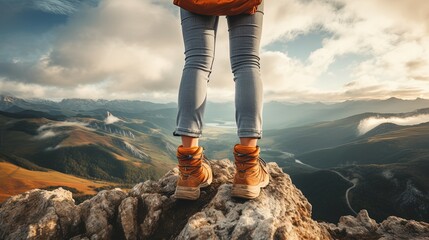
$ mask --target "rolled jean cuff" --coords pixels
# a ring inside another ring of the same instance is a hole
[[[262,137],[262,130],[250,129],[239,129],[237,132],[239,138],[244,137],[256,138],[261,139]]]
[[[180,128],[176,128],[176,129],[173,133],[174,136],[186,136],[198,138],[202,136],[202,132],[200,131],[194,131],[190,129]]]

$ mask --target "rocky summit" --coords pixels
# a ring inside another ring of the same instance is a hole
[[[290,240],[317,239],[429,239],[429,227],[427,223],[391,217],[380,224],[371,219],[366,211],[361,211],[356,217],[348,216],[342,217],[338,224],[318,223],[311,218],[311,205],[300,191],[292,183],[290,178],[274,163],[268,163],[271,181],[256,200],[231,199],[230,193],[235,169],[233,163],[226,159],[210,161],[214,174],[213,184],[202,191],[200,199],[194,201],[178,200],[173,197],[179,170],[173,169],[157,181],[148,181],[135,185],[128,193],[120,189],[104,190],[92,198],[76,205],[71,193],[61,188],[50,191],[36,189],[11,197],[4,202],[0,209],[0,239],[139,239],[286,239]]]

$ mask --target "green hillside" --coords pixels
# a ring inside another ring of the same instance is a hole
[[[296,154],[304,153],[313,150],[337,146],[355,140],[358,136],[357,126],[361,120],[374,114],[366,113],[339,120],[328,122],[317,123],[304,126],[275,130],[268,130],[264,132],[264,141],[273,148]]]
[[[422,156],[429,156],[429,122],[415,126],[401,127],[400,129],[362,139],[358,141],[327,149],[317,150],[302,154],[297,156],[301,161],[310,165],[320,168],[330,168],[351,165],[374,164],[385,164],[411,161]]]
[[[143,125],[147,132],[139,131],[138,123],[129,118],[126,124],[122,122],[107,125],[102,121],[92,118],[70,118],[66,121],[59,121],[29,116],[16,118],[13,114],[0,115],[0,122],[5,123],[0,126],[0,152],[5,160],[30,170],[51,169],[65,173],[92,179],[96,179],[127,183],[133,183],[150,179],[156,179],[172,168],[175,164],[173,143],[159,129],[158,125],[147,122]]]
[[[316,123],[295,127],[281,129],[269,130],[264,130],[264,143],[272,148],[292,153],[297,155],[322,149],[331,148],[350,143],[373,136],[375,136],[404,128],[405,127],[389,123],[385,123],[380,125],[363,135],[359,135],[358,127],[361,121],[370,117],[382,118],[397,117],[411,117],[420,114],[428,114],[429,110],[427,108],[411,112],[396,114],[364,113],[337,120]]]
[[[286,172],[290,174],[294,183],[300,188],[313,205],[315,218],[319,220],[336,222],[338,217],[352,212],[344,204],[345,189],[349,187],[351,180],[356,181],[356,186],[350,190],[348,195],[350,203],[354,210],[367,209],[377,221],[382,221],[387,217],[393,215],[416,220],[429,221],[429,156],[429,122],[416,125],[402,126],[387,122],[374,127],[362,135],[357,134],[360,121],[369,117],[412,117],[418,114],[427,114],[427,108],[416,112],[396,114],[383,114],[367,113],[329,122],[320,123],[268,132],[266,141],[273,151],[294,153],[292,159],[284,159],[280,156],[269,156],[269,158],[276,159]],[[297,160],[303,163],[304,169],[293,167]],[[335,175],[331,170],[336,171],[346,177],[349,181]],[[323,168],[325,171],[316,171]]]
[[[380,221],[392,215],[400,216],[407,219],[412,219],[429,222],[429,183],[427,174],[429,167],[428,156],[422,156],[421,158],[411,162],[382,165],[375,165],[375,164],[359,166],[352,166],[344,168],[341,171],[346,174],[350,174],[359,179],[359,183],[350,193],[351,203],[355,209],[367,209],[376,220]]]

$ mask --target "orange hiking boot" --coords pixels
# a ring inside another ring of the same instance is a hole
[[[177,150],[177,154],[179,171],[179,177],[177,183],[175,194],[175,197],[179,199],[184,199],[195,200],[199,198],[200,194],[200,188],[209,186],[211,184],[213,177],[211,168],[203,152],[203,147],[199,146],[192,147],[188,148],[183,147],[183,145],[180,145]]]
[[[236,169],[236,173],[234,179],[231,195],[235,197],[239,197],[249,199],[253,199],[259,196],[262,187],[266,187],[269,183],[269,174],[267,168],[266,163],[263,159],[259,157],[260,150],[259,146],[254,147],[244,146],[240,144],[236,144],[234,147],[234,153]]]

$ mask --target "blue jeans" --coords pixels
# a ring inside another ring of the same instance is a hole
[[[182,31],[185,48],[185,63],[180,84],[178,99],[178,111],[174,136],[202,137],[203,120],[207,95],[207,88],[213,64],[217,29],[219,16],[211,16],[199,15],[180,8]],[[254,15],[243,14],[227,17],[230,48],[230,59],[235,85],[235,114],[238,137],[249,137],[261,139],[262,135],[263,85],[260,72],[259,52],[263,18],[263,2]]]

